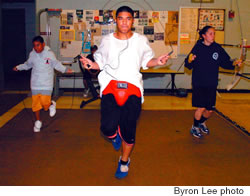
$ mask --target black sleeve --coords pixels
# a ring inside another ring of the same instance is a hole
[[[189,69],[191,70],[193,67],[193,62],[189,63],[188,60],[189,56],[191,52],[190,52],[185,59],[185,63],[184,66]]]
[[[233,66],[233,59],[232,61],[230,57],[225,50],[221,47],[220,54],[221,52],[220,57],[220,66],[225,69],[229,69],[231,70],[235,69],[235,66]]]

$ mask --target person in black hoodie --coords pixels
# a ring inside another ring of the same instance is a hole
[[[194,123],[190,131],[193,136],[198,138],[202,138],[202,133],[209,134],[209,130],[206,125],[205,122],[212,114],[215,108],[216,98],[216,93],[218,82],[219,65],[220,66],[225,69],[229,69],[233,70],[235,65],[241,66],[241,60],[231,60],[230,56],[226,52],[219,44],[214,41],[215,37],[215,29],[211,26],[206,26],[199,32],[200,38],[196,44],[191,51],[185,60],[185,66],[189,69],[193,69],[192,74],[192,86],[193,90],[192,99],[192,106],[197,108],[194,115]]]
[[[95,87],[93,83],[92,78],[97,78],[98,75],[100,71],[92,69],[93,70],[82,69],[82,67],[79,68],[82,70],[83,76],[83,82],[85,89],[83,95],[85,98],[89,96],[89,90],[94,98],[98,96],[98,94],[95,89]],[[87,58],[91,60],[91,61],[95,62],[93,55],[97,51],[98,47],[96,45],[92,45],[94,46],[91,46],[91,54],[87,55],[86,59]]]

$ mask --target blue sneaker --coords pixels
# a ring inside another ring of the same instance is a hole
[[[118,163],[118,167],[116,171],[115,176],[116,178],[121,179],[127,176],[128,174],[129,167],[130,163],[130,158],[128,158],[128,163],[126,165],[122,165],[121,162],[121,156]]]
[[[190,132],[193,136],[198,138],[202,138],[202,135],[199,128],[192,126],[191,130],[190,131]]]
[[[112,141],[112,144],[115,150],[118,151],[120,149],[121,145],[122,141],[121,143],[121,138],[118,132],[117,135],[114,139],[110,140]]]
[[[208,135],[210,132],[206,125],[204,124],[206,123],[200,123],[199,126],[200,129],[203,133]]]

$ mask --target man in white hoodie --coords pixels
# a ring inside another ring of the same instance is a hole
[[[132,27],[134,20],[134,12],[129,6],[123,6],[116,10],[116,18],[117,32],[104,36],[98,49],[94,55],[95,62],[82,56],[81,61],[85,69],[101,69],[98,79],[100,85],[101,107],[101,130],[104,135],[110,139],[115,150],[119,150],[122,145],[122,154],[118,162],[118,166],[115,175],[116,178],[120,179],[127,176],[130,164],[130,156],[135,142],[136,128],[136,124],[139,117],[143,100],[143,86],[142,75],[140,72],[140,68],[146,69],[159,65],[165,65],[169,58],[169,54],[164,54],[154,59],[154,53],[150,46],[146,37],[132,31]]]
[[[52,118],[56,113],[56,102],[51,100],[51,96],[53,89],[54,69],[63,73],[67,72],[72,74],[73,70],[67,68],[60,63],[56,58],[54,54],[49,47],[45,45],[44,39],[40,36],[35,36],[32,41],[33,45],[33,50],[30,52],[28,60],[23,64],[18,65],[13,68],[14,71],[28,70],[32,68],[31,77],[32,104],[32,110],[35,114],[36,119],[34,127],[34,132],[40,132],[41,126],[42,128],[42,123],[40,117],[40,110],[43,109],[46,111],[49,109],[49,113]]]

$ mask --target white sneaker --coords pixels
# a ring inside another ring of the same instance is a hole
[[[52,103],[49,108],[49,113],[50,117],[51,117],[55,116],[56,112],[56,102],[52,100],[51,103],[52,101]]]
[[[40,130],[42,126],[42,122],[38,120],[36,122],[35,120],[34,131],[35,132],[40,132]]]

